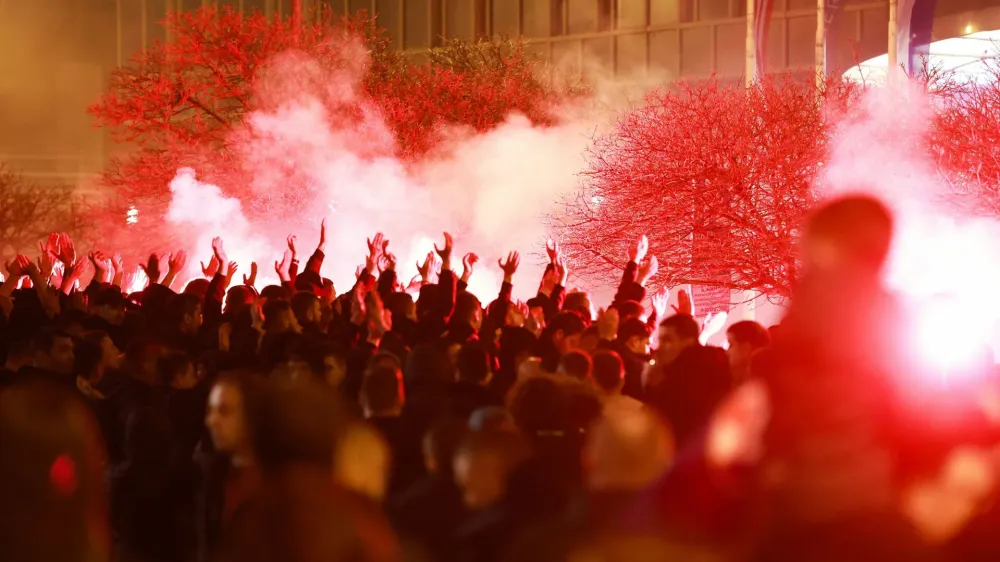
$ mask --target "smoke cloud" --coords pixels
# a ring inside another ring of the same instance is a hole
[[[1000,335],[996,329],[1000,316],[1000,303],[993,297],[1000,280],[1000,221],[976,215],[956,202],[946,181],[936,170],[926,150],[926,138],[933,121],[935,100],[918,84],[898,80],[866,94],[856,117],[847,120],[837,129],[831,156],[819,180],[820,192],[830,197],[848,193],[867,193],[882,199],[895,213],[896,235],[887,272],[887,284],[907,301],[918,324],[920,344],[949,356],[928,358],[941,363],[953,362],[956,354],[970,354],[992,333],[992,348],[996,350]],[[849,300],[849,295],[830,296]]]
[[[198,182],[195,170],[181,169],[171,186],[173,195],[167,219],[189,240],[190,250],[205,255],[214,236],[223,236],[230,256],[245,270],[251,260],[260,263],[261,279],[273,278],[273,263],[284,252],[286,236],[297,234],[300,259],[305,260],[318,242],[320,220],[327,219],[327,249],[323,272],[341,292],[353,285],[355,268],[365,260],[365,239],[381,231],[391,240],[390,250],[397,256],[399,278],[404,283],[416,274],[416,264],[443,239],[442,230],[452,232],[456,241],[453,269],[461,274],[461,256],[472,251],[482,258],[470,281],[470,290],[488,299],[498,291],[502,276],[496,261],[514,249],[523,254],[515,290],[519,297],[532,296],[542,271],[531,255],[547,237],[543,217],[555,210],[558,200],[577,189],[577,175],[585,165],[583,157],[594,126],[592,116],[568,115],[561,125],[535,128],[526,117],[514,114],[494,130],[481,134],[462,129],[447,131],[447,141],[419,164],[404,162],[393,156],[393,136],[376,108],[366,108],[361,123],[329,111],[331,95],[346,105],[356,102],[361,65],[350,65],[325,79],[320,91],[287,88],[288,81],[316,83],[295,78],[316,70],[300,57],[289,57],[267,78],[268,87],[283,93],[274,110],[254,113],[239,136],[242,165],[254,175],[252,188],[260,201],[282,193],[289,169],[309,187],[297,192],[296,217],[249,220],[239,201],[225,196],[219,188]]]

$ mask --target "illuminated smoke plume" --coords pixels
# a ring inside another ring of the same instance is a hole
[[[906,299],[916,320],[918,347],[928,355],[924,358],[945,369],[957,366],[957,362],[969,361],[994,330],[1000,317],[1000,302],[993,298],[1000,279],[1000,222],[974,215],[955,203],[949,187],[936,171],[926,151],[926,138],[934,116],[934,100],[918,85],[901,81],[881,89],[872,89],[864,98],[858,113],[838,127],[832,152],[819,182],[824,195],[834,196],[845,193],[871,193],[887,203],[895,213],[896,237],[887,273],[888,284]],[[849,299],[847,294],[830,297]]]
[[[561,197],[575,190],[593,125],[582,119],[568,119],[561,126],[533,127],[526,118],[512,114],[504,123],[483,135],[464,130],[448,131],[445,143],[420,163],[404,162],[394,157],[393,137],[376,109],[365,107],[360,120],[331,111],[330,96],[338,96],[345,107],[355,104],[360,68],[344,70],[326,79],[321,91],[300,90],[292,94],[285,84],[299,73],[313,73],[315,68],[291,56],[265,82],[283,95],[271,111],[253,113],[240,136],[242,166],[253,173],[252,191],[257,202],[280,195],[287,210],[288,169],[301,187],[294,192],[291,214],[279,211],[252,222],[236,200],[224,196],[217,187],[198,183],[190,170],[181,170],[171,186],[173,195],[168,218],[188,239],[195,256],[207,255],[213,236],[223,236],[230,256],[246,271],[251,260],[259,262],[262,278],[273,272],[273,261],[279,258],[289,234],[297,234],[299,258],[304,262],[317,243],[320,220],[328,219],[327,249],[323,275],[333,280],[339,292],[353,285],[355,268],[365,260],[365,239],[381,231],[392,241],[390,249],[397,257],[399,278],[405,284],[416,272],[415,263],[440,242],[442,230],[450,230],[457,240],[452,268],[460,275],[462,255],[474,251],[481,257],[469,288],[483,299],[493,299],[502,278],[496,260],[513,249],[522,252],[522,265],[515,282],[517,297],[532,296],[542,273],[529,255],[547,235],[542,221]]]

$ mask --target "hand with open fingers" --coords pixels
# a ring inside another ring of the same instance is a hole
[[[675,313],[685,315],[694,316],[694,307],[689,294],[686,290],[682,289],[677,293],[678,300],[678,304],[672,307]]]
[[[628,257],[630,262],[633,262],[637,264],[641,263],[648,251],[649,243],[646,235],[642,235],[636,242],[635,244],[629,247]]]

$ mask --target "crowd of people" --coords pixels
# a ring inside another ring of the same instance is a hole
[[[981,389],[949,388],[921,408],[904,389],[910,362],[892,339],[899,315],[878,279],[892,240],[892,217],[878,201],[855,196],[833,202],[814,213],[804,231],[801,280],[782,324],[769,328],[744,319],[725,326],[726,349],[704,344],[720,322],[699,323],[684,291],[670,307],[664,290],[648,296],[646,286],[658,267],[644,236],[629,245],[617,294],[596,313],[587,292],[568,290],[569,268],[557,244],[546,245],[549,260],[535,297],[521,304],[510,298],[521,258],[515,251],[497,261],[505,277],[498,295],[474,295],[465,289],[480,259],[469,253],[459,262],[450,234],[419,266],[420,278],[406,287],[399,282],[389,241],[376,234],[352,289],[340,295],[323,275],[325,224],[317,247],[301,267],[295,237],[275,269],[281,284],[256,288],[257,265],[238,283],[222,239],[214,239],[204,277],[176,286],[188,263],[184,252],[143,264],[149,285],[135,295],[123,292],[123,260],[96,252],[83,257],[66,235],[51,235],[35,260],[21,254],[10,262],[0,292],[0,560],[79,562],[429,561],[722,560],[777,561],[996,560],[996,432],[988,411],[974,403]],[[929,415],[947,401],[949,415]]]

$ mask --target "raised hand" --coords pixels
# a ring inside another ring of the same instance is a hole
[[[10,262],[6,262],[7,280],[14,280],[15,282],[25,275],[24,271],[31,262],[25,255],[17,255],[14,260]]]
[[[288,250],[290,250],[292,255],[293,260],[297,254],[296,245],[297,237],[293,235],[288,235],[287,242]]]
[[[258,264],[252,261],[249,278],[247,275],[243,275],[243,282],[245,286],[254,287],[256,279],[258,272]]]
[[[356,268],[355,274],[356,280],[360,280],[361,274],[366,270],[365,265],[358,265]]]
[[[558,243],[550,238],[546,243],[546,251],[548,256],[551,263],[555,264],[560,254]]]
[[[444,232],[444,246],[440,249],[435,242],[434,249],[438,256],[440,256],[442,264],[442,270],[450,270],[450,260],[453,249],[453,239],[450,233]]]
[[[504,275],[504,281],[510,283],[519,266],[520,261],[519,252],[513,251],[508,254],[505,262],[502,258],[498,260],[498,264]]]
[[[656,256],[651,256],[646,260],[642,261],[638,268],[637,279],[638,283],[644,286],[648,280],[658,272],[658,261]]]
[[[475,264],[479,262],[479,257],[474,253],[468,253],[463,258],[463,273],[461,279],[467,283],[473,272]]]
[[[99,280],[99,282],[106,282],[107,280],[106,276],[108,269],[108,260],[101,251],[94,251],[89,253],[89,258],[95,270],[95,278]]]
[[[678,293],[678,305],[672,307],[675,313],[692,316],[694,315],[694,309],[692,301],[687,291],[682,289]]]
[[[275,271],[281,282],[290,282],[290,268],[294,255],[290,248],[283,253],[282,261],[275,261],[274,265]]]
[[[185,251],[181,250],[168,256],[168,271],[175,274],[182,272],[187,263],[187,256]]]
[[[111,260],[112,266],[116,275],[124,272],[124,261],[120,253],[116,253]]]
[[[234,261],[230,261],[227,268],[226,275],[227,282],[232,280],[235,274],[238,270],[238,264]]]
[[[38,270],[43,279],[49,279],[53,273],[55,264],[54,262],[55,258],[54,255],[46,251],[43,251],[38,259]]]
[[[39,242],[40,248],[43,253],[48,253],[54,261],[59,252],[59,247],[60,235],[56,233],[51,233],[45,243]]]
[[[423,284],[421,276],[418,274],[413,277],[405,288],[402,288],[403,292],[412,293],[419,291]]]
[[[597,325],[600,338],[607,341],[612,341],[616,339],[620,322],[620,316],[618,310],[614,308],[610,308],[606,310],[600,310],[598,314]]]
[[[417,266],[418,273],[424,283],[430,282],[430,277],[431,266],[434,260],[434,252],[429,252],[426,257],[423,263],[417,262],[416,266]]]
[[[519,328],[524,326],[529,313],[528,306],[524,303],[520,301],[515,303],[513,302],[508,303],[505,319],[505,326],[510,327],[515,327]]]
[[[320,236],[319,241],[317,248],[318,250],[323,251],[325,250],[326,238],[326,217],[321,222]]]
[[[717,314],[712,314],[710,313],[706,316],[699,339],[700,343],[703,345],[707,344],[708,340],[720,332],[724,328],[728,318],[728,314],[725,312],[721,312]]]
[[[212,240],[212,245],[215,258],[219,263],[221,268],[222,264],[228,263],[228,258],[224,248],[223,238],[217,237]]]
[[[669,304],[669,299],[670,293],[668,288],[664,286],[659,289],[651,298],[652,306],[656,314],[656,318],[661,320],[665,318],[666,311]]]
[[[160,280],[160,256],[154,253],[149,256],[146,264],[139,264],[139,268],[143,271],[149,280],[149,284],[158,284]]]
[[[203,275],[207,278],[211,278],[215,276],[219,269],[220,265],[218,261],[213,254],[207,266],[202,261],[200,265],[202,269]]]
[[[629,262],[633,262],[638,264],[642,262],[648,251],[649,243],[646,235],[642,235],[636,242],[635,244],[629,247],[628,254]]]
[[[372,274],[375,270],[379,260],[381,250],[383,246],[384,238],[383,233],[377,233],[374,238],[367,239],[368,252],[365,265],[368,272]]]
[[[567,286],[569,271],[564,257],[560,255],[557,258],[554,269],[557,279],[557,284],[564,287]]]
[[[57,254],[58,259],[63,263],[65,267],[71,267],[77,262],[77,258],[74,244],[71,238],[66,234],[60,234],[58,238],[59,244],[59,250]]]

